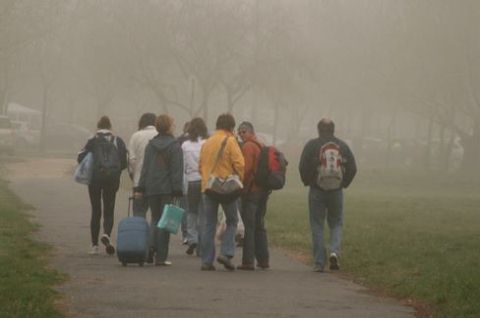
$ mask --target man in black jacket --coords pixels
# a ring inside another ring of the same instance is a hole
[[[310,222],[312,234],[313,255],[315,264],[313,270],[317,272],[323,272],[326,261],[326,250],[324,245],[323,232],[324,224],[326,218],[330,231],[330,247],[329,266],[330,270],[338,270],[343,222],[343,188],[347,188],[352,181],[357,171],[355,160],[353,155],[347,144],[334,136],[334,124],[332,120],[324,118],[319,121],[317,126],[319,137],[311,140],[304,146],[299,165],[300,176],[305,186],[309,186],[309,204]]]

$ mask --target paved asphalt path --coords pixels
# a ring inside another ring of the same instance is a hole
[[[57,288],[64,296],[66,314],[70,317],[139,317],[210,317],[303,317],[414,317],[413,309],[405,306],[394,300],[371,295],[366,289],[331,273],[313,273],[310,267],[288,257],[278,250],[272,250],[271,271],[238,272],[226,272],[219,263],[215,272],[200,272],[200,260],[194,256],[187,256],[178,236],[172,236],[169,259],[174,263],[171,267],[140,266],[132,265],[123,268],[115,257],[104,254],[94,256],[88,255],[89,245],[89,225],[90,211],[87,188],[73,182],[69,172],[73,165],[73,160],[40,160],[10,165],[12,188],[23,200],[37,208],[32,213],[42,227],[39,234],[40,239],[54,245],[55,252],[52,262],[53,267],[69,275],[70,279]],[[127,193],[118,192],[114,228],[127,213]],[[238,264],[242,251],[238,249],[234,261]]]

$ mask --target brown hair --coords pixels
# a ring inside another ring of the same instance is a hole
[[[173,137],[173,127],[174,119],[168,115],[164,114],[162,114],[157,117],[155,125],[157,130],[159,134],[164,135],[172,135]]]
[[[236,124],[233,115],[229,113],[225,113],[218,116],[216,123],[216,129],[221,129],[233,132],[234,129]]]
[[[102,116],[97,123],[97,128],[100,129],[106,129],[110,130],[112,126],[111,123],[111,122],[108,116]]]
[[[139,120],[138,127],[139,130],[143,129],[148,126],[152,126],[155,125],[156,117],[156,115],[152,113],[144,113]]]
[[[205,139],[208,137],[208,131],[205,123],[203,119],[199,117],[196,117],[190,121],[190,124],[188,130],[189,139],[192,141],[197,141],[198,137],[202,137],[200,138]]]

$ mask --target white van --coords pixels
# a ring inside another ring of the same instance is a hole
[[[7,107],[7,115],[11,120],[16,136],[16,147],[26,149],[38,147],[40,139],[41,113],[40,111],[15,103],[9,103]]]

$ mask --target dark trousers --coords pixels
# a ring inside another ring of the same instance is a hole
[[[146,215],[148,211],[149,207],[149,201],[147,197],[143,197],[139,198],[135,198],[133,201],[133,216],[135,216],[142,217],[146,219]],[[154,227],[156,226],[153,219],[153,215],[152,213],[150,218],[149,237],[149,247],[154,250],[155,250],[154,243]]]
[[[103,229],[104,233],[110,236],[111,234],[114,222],[114,211],[116,194],[118,190],[119,186],[118,182],[101,185],[97,184],[89,185],[88,187],[91,206],[91,220],[90,224],[92,245],[98,245],[100,227],[100,223],[102,215],[102,201],[103,203]]]
[[[254,265],[254,260],[261,264],[269,264],[269,256],[267,234],[265,226],[265,221],[266,207],[269,195],[269,192],[263,191],[246,193],[242,196],[241,207],[241,216],[244,224],[245,230],[243,250],[242,259],[242,263],[248,265]]]
[[[188,235],[188,228],[187,213],[184,213],[181,224],[182,239],[187,239]],[[188,210],[188,205],[187,198],[185,197],[181,197],[178,201],[178,207],[179,207],[183,209],[187,212]]]
[[[133,205],[132,203],[133,209],[133,216],[138,216],[146,218],[146,214],[148,210],[149,206],[148,205],[148,201],[146,198],[142,197],[143,198],[137,198],[133,200]]]
[[[153,235],[152,242],[153,240],[153,246],[156,253],[155,256],[155,262],[163,262],[167,260],[169,249],[170,232],[160,229],[157,226],[158,222],[163,214],[163,210],[166,204],[172,203],[172,197],[169,195],[153,195],[148,197],[148,202],[151,210],[152,218],[152,222],[151,226]]]

